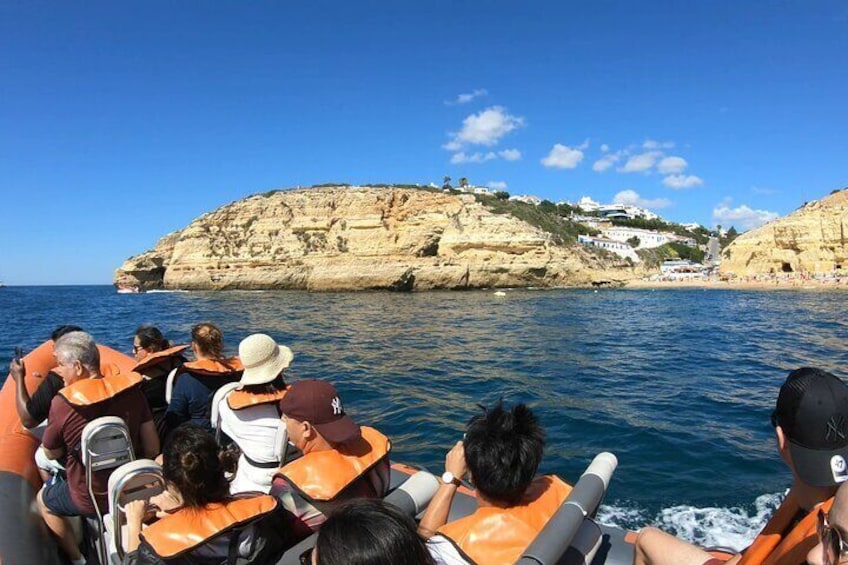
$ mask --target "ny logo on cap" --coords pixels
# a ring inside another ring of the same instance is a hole
[[[337,396],[333,398],[331,404],[334,415],[339,415],[343,414],[343,409],[342,404],[340,398]]]
[[[846,422],[844,416],[835,416],[830,418],[827,424],[826,441],[845,440],[846,436],[845,426]]]

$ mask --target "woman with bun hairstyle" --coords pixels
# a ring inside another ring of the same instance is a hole
[[[319,532],[310,562],[305,555],[300,561],[318,565],[435,565],[438,561],[431,555],[425,542],[417,533],[414,521],[395,507],[379,499],[356,499],[337,508],[326,521]]]
[[[163,452],[163,474],[167,491],[150,501],[133,501],[126,506],[128,537],[126,563],[136,564],[233,563],[237,562],[275,563],[293,542],[288,535],[290,515],[273,496],[256,494],[233,497],[229,496],[229,485],[218,455],[218,446],[212,435],[197,426],[186,424],[173,431]],[[143,519],[155,511],[161,518],[142,530]]]
[[[238,381],[242,374],[243,369],[239,356],[225,357],[222,331],[212,323],[200,323],[193,327],[191,347],[196,359],[181,366],[176,376],[171,400],[166,413],[166,425],[168,430],[172,430],[184,422],[191,422],[211,432],[210,411],[212,398],[217,389],[228,383]]]
[[[190,346],[184,345],[172,346],[156,326],[146,325],[137,327],[133,342],[133,353],[137,363],[133,370],[143,376],[142,389],[149,404],[160,439],[164,439],[165,423],[165,415],[168,405],[166,399],[166,384],[168,374],[173,370],[183,365],[186,361],[182,354]]]

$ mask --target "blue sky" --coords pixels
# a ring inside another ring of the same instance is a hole
[[[4,203],[0,234],[0,278],[8,284],[110,283],[115,267],[204,212],[258,191],[321,183],[439,183],[444,175],[557,201],[582,197],[645,203],[670,220],[749,227],[848,184],[848,4],[843,1],[664,1],[476,2],[455,0],[424,2],[8,2],[0,4],[0,175]]]

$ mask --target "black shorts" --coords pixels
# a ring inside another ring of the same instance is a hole
[[[45,484],[42,490],[42,501],[49,511],[53,514],[61,516],[84,516],[85,514],[76,506],[71,497],[68,483],[64,478],[56,476],[50,482]]]

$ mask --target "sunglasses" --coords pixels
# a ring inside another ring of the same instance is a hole
[[[844,554],[848,553],[848,544],[844,541],[840,532],[829,524],[827,515],[821,508],[818,513],[817,533],[823,547],[823,556],[825,565],[835,565]]]
[[[136,353],[141,350],[145,348],[144,347],[140,345],[133,345],[133,352]]]
[[[299,561],[300,565],[312,565],[312,555],[314,550],[314,546],[301,553],[299,557]]]

